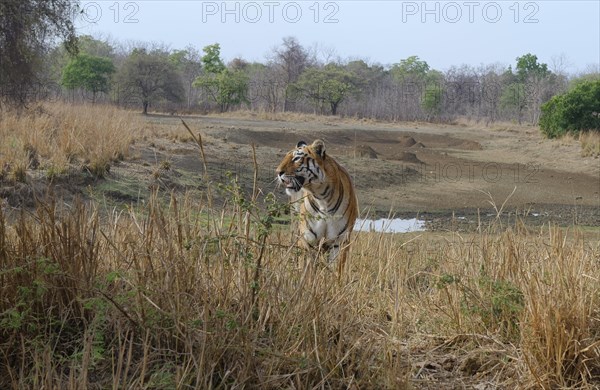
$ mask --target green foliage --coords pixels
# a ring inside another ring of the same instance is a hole
[[[519,337],[519,317],[524,308],[524,297],[522,292],[515,286],[508,281],[502,280],[493,280],[488,277],[483,276],[478,281],[479,292],[477,295],[465,294],[464,309],[468,312],[479,316],[487,328],[498,328],[505,337],[512,339]]]
[[[159,51],[148,52],[144,49],[134,49],[124,63],[118,74],[121,88],[122,98],[129,100],[137,100],[141,102],[143,106],[143,113],[146,114],[149,104],[154,101],[162,99],[173,102],[179,102],[183,99],[184,91],[183,86],[175,65],[170,60],[167,53]]]
[[[49,51],[45,58],[47,68],[46,71],[48,72],[47,77],[53,80],[61,81],[63,72],[68,63],[72,61],[75,55],[70,54],[65,46],[66,45],[57,45]],[[90,56],[108,58],[115,60],[115,51],[112,45],[107,40],[100,40],[88,35],[77,36],[77,45],[79,54],[86,54]]]
[[[220,45],[218,43],[207,46],[203,49],[205,54],[202,58],[202,63],[206,74],[199,77],[194,81],[193,85],[202,88],[212,100],[218,105],[221,112],[227,111],[231,106],[249,102],[247,96],[249,81],[249,77],[243,70],[226,68],[220,56]]]
[[[421,104],[422,107],[427,114],[429,119],[439,116],[442,110],[444,90],[443,85],[443,75],[441,72],[434,70],[429,70],[425,78],[425,88]]]
[[[258,233],[258,238],[263,239],[267,237],[272,231],[275,223],[278,216],[285,212],[287,205],[278,202],[276,196],[272,193],[265,194],[262,205],[253,197],[248,196],[232,172],[227,172],[229,183],[219,183],[218,187],[221,192],[243,212],[251,216],[251,221],[253,225],[253,231]]]
[[[110,58],[114,57],[114,49],[111,44],[104,40],[100,40],[93,37],[89,35],[83,35],[77,37],[77,42],[79,50],[79,53],[86,54],[93,56],[102,57],[106,57]]]
[[[64,68],[61,82],[66,88],[71,89],[82,88],[93,93],[94,101],[97,93],[102,92],[108,92],[110,85],[110,77],[115,72],[115,68],[112,62],[109,58],[93,56],[82,53],[73,58]]]
[[[423,97],[422,104],[423,109],[427,112],[428,116],[433,117],[438,115],[441,113],[442,103],[443,91],[440,87],[432,86],[427,88]]]
[[[390,73],[396,82],[403,84],[413,84],[413,87],[420,92],[421,99],[420,103],[429,120],[441,114],[444,93],[443,86],[444,77],[442,73],[436,70],[430,68],[426,61],[420,60],[418,56],[411,56],[402,60],[398,63],[391,65]]]
[[[57,264],[50,259],[41,257],[38,259],[32,260],[22,266],[11,268],[13,269],[3,270],[0,276],[7,278],[12,278],[21,282],[16,286],[14,295],[11,302],[12,306],[0,314],[0,336],[3,332],[23,330],[24,331],[36,332],[40,326],[44,319],[38,317],[36,310],[45,300],[49,287],[48,280],[61,275],[61,271]]]
[[[185,75],[191,74],[196,76],[200,73],[203,65],[194,58],[195,54],[192,48],[184,50],[176,50],[172,52],[169,56],[169,60],[173,63],[176,68]]]
[[[330,114],[336,115],[339,104],[345,99],[358,91],[357,85],[359,79],[352,73],[340,66],[335,64],[329,64],[322,68],[310,68],[303,72],[295,86],[296,89],[304,96],[314,101],[318,104],[322,103],[330,105]]]
[[[215,44],[204,47],[203,50],[205,54],[201,59],[204,68],[207,73],[218,74],[225,70],[225,66],[220,56],[220,46],[217,42]]]
[[[219,107],[221,112],[225,112],[233,105],[237,105],[243,103],[248,103],[247,94],[249,79],[247,75],[243,72],[238,70],[234,70],[224,69],[223,71],[215,75],[212,74],[198,77],[194,83],[194,86],[203,88],[211,98]]]
[[[539,63],[536,55],[528,53],[516,59],[515,73],[510,65],[502,77],[504,81],[500,98],[500,106],[511,116],[515,116],[518,122],[522,122],[524,114],[528,114],[532,124],[536,124],[538,120],[540,105],[549,98],[548,91],[560,89],[557,77],[548,70],[547,64]]]
[[[411,56],[407,58],[400,61],[400,63],[393,64],[390,70],[390,72],[394,78],[398,81],[425,81],[427,75],[430,69],[430,68],[426,61],[420,60],[418,56]]]
[[[516,58],[517,63],[516,68],[517,77],[520,82],[525,82],[530,76],[539,77],[543,78],[551,73],[548,69],[547,64],[543,63],[542,64],[538,63],[537,56],[529,53]]]
[[[368,88],[373,85],[377,82],[381,80],[385,74],[383,66],[379,65],[368,65],[365,61],[361,60],[356,60],[348,63],[345,67],[345,69],[352,73],[356,77],[356,81],[359,88]]]
[[[595,130],[600,130],[600,80],[593,81],[584,81],[579,83],[567,93],[555,96],[552,98],[541,107],[542,113],[540,119],[540,129],[548,138],[554,138],[566,134],[567,132],[578,133],[582,131]]]

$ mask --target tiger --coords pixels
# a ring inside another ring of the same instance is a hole
[[[342,270],[346,260],[352,231],[359,212],[356,192],[350,175],[337,161],[326,153],[325,145],[323,139],[317,139],[310,145],[301,140],[294,149],[288,152],[276,169],[278,183],[285,186],[285,191],[294,206],[294,211],[299,217],[299,225],[300,235],[304,247],[315,249],[319,252],[328,253],[328,260],[330,264],[337,263],[338,270]]]

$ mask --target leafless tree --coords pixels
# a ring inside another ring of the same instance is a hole
[[[285,97],[283,107],[283,111],[287,111],[292,110],[293,103],[290,88],[291,84],[295,83],[303,72],[311,63],[311,57],[309,53],[299,42],[295,37],[285,37],[281,46],[274,49],[273,56],[273,68],[277,74],[276,78],[280,83],[285,92]]]
[[[189,44],[183,51],[181,56],[177,61],[177,66],[182,78],[182,82],[186,89],[187,105],[187,110],[191,109],[192,105],[198,100],[198,94],[196,90],[193,86],[193,83],[202,72],[201,59],[201,55],[198,49]]]
[[[282,110],[286,95],[285,93],[286,89],[282,80],[277,77],[277,72],[274,68],[273,64],[268,65],[255,66],[250,73],[250,91],[249,91],[251,106],[252,108],[272,112],[276,112]]]
[[[566,54],[562,52],[560,55],[556,55],[551,57],[550,65],[550,69],[554,74],[566,76],[567,74],[567,69],[571,67],[571,64]]]

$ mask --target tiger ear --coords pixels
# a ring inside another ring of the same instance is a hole
[[[320,139],[316,139],[311,146],[315,152],[315,153],[321,157],[325,157],[325,148],[324,141]]]
[[[304,141],[299,141],[296,147],[299,148],[307,145],[308,144]]]

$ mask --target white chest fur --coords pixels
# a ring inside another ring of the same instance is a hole
[[[338,241],[340,234],[344,229],[346,222],[342,215],[330,214],[327,209],[328,205],[317,202],[311,202],[305,197],[305,207],[308,212],[304,217],[306,221],[307,228],[304,234],[304,239],[312,245],[316,245],[322,240],[329,242]],[[339,209],[343,210],[343,206]]]

